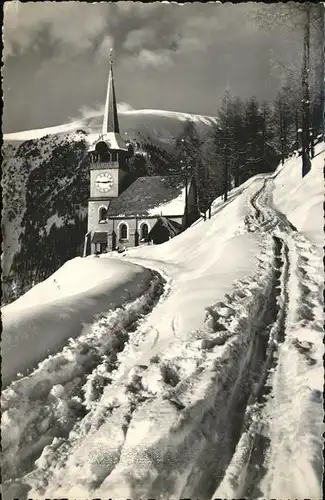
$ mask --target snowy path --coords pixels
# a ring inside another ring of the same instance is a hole
[[[323,414],[321,392],[322,378],[322,350],[316,345],[321,342],[322,322],[322,287],[321,256],[319,250],[300,233],[270,202],[270,185],[274,182],[272,178],[264,180],[263,186],[252,198],[253,212],[247,218],[248,230],[272,232],[276,243],[274,285],[275,294],[268,310],[271,321],[266,326],[268,341],[265,353],[264,365],[254,387],[246,409],[241,436],[227,472],[215,493],[214,497],[239,498],[264,498],[297,497],[320,498],[323,467],[322,450]],[[314,373],[310,371],[310,365],[315,366]]]
[[[322,259],[321,250],[294,227],[272,203],[280,170],[275,175],[261,176],[249,181],[226,205],[217,208],[215,216],[209,221],[200,223],[164,245],[135,249],[119,259],[148,268],[153,275],[150,289],[129,305],[97,320],[84,337],[80,337],[57,355],[46,359],[33,374],[13,384],[5,391],[4,448],[7,500],[13,496],[39,498],[46,497],[91,498],[199,498],[205,500],[216,498],[320,498],[322,434]]]

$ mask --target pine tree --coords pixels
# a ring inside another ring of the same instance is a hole
[[[302,148],[303,176],[310,168],[310,161],[309,154],[313,154],[313,137],[320,132],[324,135],[324,83],[324,5],[307,2],[300,3],[290,2],[283,4],[259,7],[256,19],[258,26],[268,30],[277,25],[289,31],[301,32],[301,64],[289,67],[291,81],[298,82],[299,92],[301,103],[301,124],[302,132],[301,136]],[[289,78],[288,68],[282,65],[287,74]]]
[[[177,164],[180,165],[181,170],[187,183],[192,176],[195,179],[198,191],[199,206],[200,212],[206,212],[209,205],[210,198],[209,193],[210,188],[208,187],[209,177],[209,171],[206,164],[204,164],[202,147],[203,143],[198,134],[195,124],[192,120],[187,120],[181,133],[177,138],[175,142],[175,147],[177,158]]]

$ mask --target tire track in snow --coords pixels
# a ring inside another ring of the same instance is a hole
[[[267,438],[263,433],[263,425],[260,419],[261,413],[271,389],[269,378],[270,374],[276,369],[278,345],[284,341],[286,316],[288,301],[288,291],[287,287],[289,266],[288,250],[281,239],[274,237],[275,244],[274,269],[271,297],[265,314],[266,320],[259,333],[260,338],[265,339],[263,349],[264,362],[255,374],[255,378],[249,398],[244,413],[243,423],[236,449],[225,475],[214,496],[230,498],[259,498],[260,494],[257,490],[257,485],[260,481],[264,472],[263,463],[265,453],[269,443]]]
[[[300,240],[304,239],[284,215],[279,212],[269,203],[269,186],[273,179],[265,179],[262,186],[251,199],[251,209],[246,218],[245,222],[248,231],[261,231],[273,235],[275,242],[275,273],[273,285],[273,305],[270,309],[270,321],[265,330],[268,341],[265,356],[265,362],[259,379],[254,387],[245,411],[244,423],[236,449],[229,466],[219,486],[214,493],[214,497],[241,498],[258,498],[265,497],[265,492],[259,489],[269,466],[266,459],[271,442],[268,430],[268,423],[262,414],[266,404],[272,404],[273,392],[273,374],[278,368],[279,347],[285,342],[288,332],[288,311],[292,305],[292,300],[299,304],[297,318],[309,321],[315,319],[311,310],[311,301],[306,303],[306,297],[312,292],[316,293],[317,285],[310,283],[307,277],[306,262],[311,259],[313,252],[312,245],[305,242],[305,250],[307,255],[303,263]],[[292,276],[297,273],[297,286],[301,293],[295,294],[292,288]],[[298,255],[298,266],[295,260],[294,255]],[[304,286],[304,276],[309,283]],[[295,341],[298,347],[300,343]]]
[[[264,414],[264,421],[269,423],[267,431],[271,439],[265,460],[266,473],[262,479],[260,487],[263,497],[277,497],[281,495],[288,497],[321,498],[323,466],[322,451],[323,445],[322,434],[324,430],[322,397],[323,381],[323,293],[322,266],[321,252],[300,233],[295,233],[290,243],[291,261],[291,274],[289,278],[289,299],[288,318],[285,343],[280,351],[278,366],[272,377],[272,399],[267,404]],[[286,419],[282,419],[280,415],[286,415]],[[305,474],[300,474],[303,469]]]
[[[100,398],[105,386],[111,382],[111,376],[118,364],[118,353],[123,351],[132,335],[168,291],[165,279],[157,272],[151,270],[152,276],[148,290],[144,294],[114,311],[101,315],[100,319],[87,327],[87,332],[76,339],[71,339],[69,343],[60,353],[51,356],[39,364],[38,368],[27,376],[10,384],[2,393],[2,470],[4,482],[3,493],[10,496],[10,491],[26,491],[23,476],[33,469],[35,462],[45,448],[55,442],[55,448],[63,448],[75,426],[79,426],[90,410]]]

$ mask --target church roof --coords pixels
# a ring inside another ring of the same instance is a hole
[[[115,90],[113,70],[113,63],[110,59],[110,65],[108,79],[106,98],[103,120],[102,133],[94,144],[89,147],[88,152],[95,151],[96,144],[100,141],[104,141],[110,150],[128,150],[125,140],[121,137],[120,132],[118,118],[116,97]]]
[[[103,122],[102,133],[105,134],[112,132],[115,133],[120,133],[119,126],[116,99],[114,82],[113,69],[113,64],[111,59],[108,80],[107,91],[105,105],[104,117]]]
[[[140,177],[133,183],[117,198],[111,201],[108,211],[108,217],[113,216],[161,216],[183,216],[185,209],[185,188],[184,179],[178,175],[170,176],[156,176]]]
[[[171,237],[173,237],[180,233],[182,229],[182,225],[163,216],[159,216],[159,217],[156,223],[150,231],[148,236],[150,237],[154,231],[160,227],[161,227],[165,228],[168,233],[169,233]]]
[[[114,150],[122,150],[127,151],[128,149],[126,142],[121,135],[117,133],[109,132],[109,133],[102,135],[100,135],[97,141],[88,148],[88,152],[91,152],[96,150],[96,144],[101,141],[104,141],[107,145],[109,149]]]
[[[102,232],[96,231],[93,233],[92,242],[93,243],[107,243],[107,239],[108,237],[107,232]]]

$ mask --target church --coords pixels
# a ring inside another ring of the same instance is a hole
[[[85,237],[84,251],[83,255],[113,251],[120,247],[131,247],[149,243],[158,244],[168,240],[187,228],[199,217],[197,198],[197,190],[194,178],[187,179],[182,175],[151,176],[141,177],[130,183],[129,161],[134,153],[133,145],[126,142],[120,133],[113,73],[113,62],[110,60],[107,90],[103,121],[102,132],[98,139],[88,150],[90,169],[90,195],[88,203],[88,231]]]

